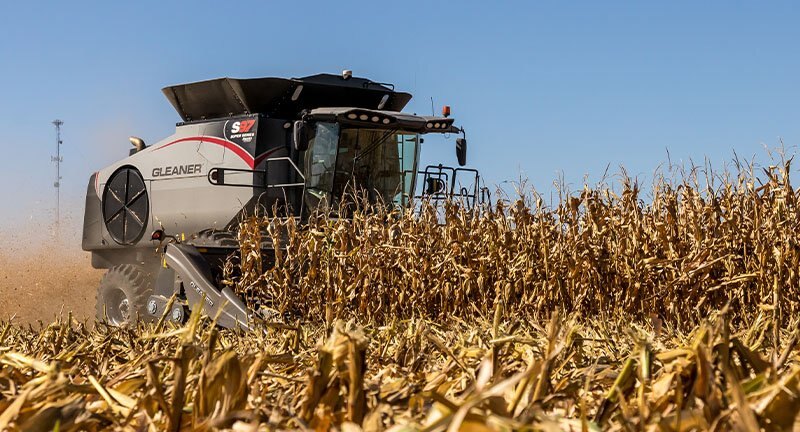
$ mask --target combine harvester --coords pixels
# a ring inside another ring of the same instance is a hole
[[[249,329],[262,315],[251,310],[221,281],[222,267],[228,257],[239,249],[236,230],[243,216],[269,213],[278,208],[282,217],[296,217],[302,222],[316,207],[334,208],[353,187],[367,192],[370,203],[408,207],[417,196],[435,200],[457,198],[472,206],[481,201],[482,190],[477,170],[434,165],[418,170],[421,134],[461,134],[455,143],[459,165],[465,165],[467,144],[463,128],[456,127],[447,106],[440,117],[421,116],[400,112],[413,96],[393,90],[395,86],[355,77],[347,70],[341,75],[322,74],[296,79],[270,78],[244,79],[225,78],[166,87],[163,92],[184,121],[177,123],[175,134],[151,146],[132,136],[130,156],[92,174],[87,188],[82,247],[92,253],[92,267],[108,269],[97,291],[97,317],[117,326],[139,319],[154,320],[166,313],[171,320],[182,323],[190,310],[200,306],[223,327]],[[267,266],[274,254],[268,241],[261,245]],[[165,310],[174,294],[178,295],[169,312]]]

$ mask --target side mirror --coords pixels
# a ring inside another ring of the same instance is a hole
[[[467,142],[466,138],[456,138],[456,154],[459,165],[462,166],[466,165],[467,159]]]
[[[301,120],[294,122],[293,135],[293,142],[294,146],[297,151],[303,151],[307,150],[308,146],[308,140],[307,123]]]

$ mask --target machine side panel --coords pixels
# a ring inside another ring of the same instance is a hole
[[[281,119],[260,118],[256,149],[255,170],[265,171],[267,175],[259,174],[253,175],[251,180],[239,174],[226,177],[226,181],[233,183],[245,184],[250,180],[255,185],[283,185],[302,181],[301,177],[297,175],[292,165],[285,159],[292,156],[291,145],[291,122]],[[291,208],[298,207],[299,200],[295,194],[302,194],[302,189],[294,187],[271,187],[256,190],[249,200],[241,206],[239,211],[228,222],[228,228],[234,227],[243,219],[254,214],[269,214],[275,205],[285,209],[287,202]]]
[[[163,229],[170,235],[190,235],[206,228],[224,228],[256,197],[262,195],[274,195],[273,200],[283,195],[283,191],[274,189],[264,194],[264,174],[255,174],[249,170],[267,170],[270,183],[281,183],[287,179],[288,163],[267,163],[268,158],[289,156],[288,141],[290,133],[285,120],[263,118],[259,115],[245,115],[223,119],[178,125],[175,134],[99,171],[87,190],[87,209],[93,213],[87,213],[85,247],[95,250],[128,247],[151,247],[155,245],[149,238],[149,234],[156,229]],[[102,218],[102,196],[110,176],[122,166],[134,167],[141,173],[147,189],[150,213],[146,234],[134,245],[120,246],[110,238]],[[235,187],[210,184],[207,173],[213,168],[226,168],[244,170],[248,172],[226,174],[225,182],[255,187]]]
[[[99,248],[102,246],[103,237],[102,236],[103,226],[101,202],[96,189],[96,184],[98,173],[94,173],[90,178],[87,188],[85,204],[82,239],[82,249],[87,251]]]
[[[212,185],[208,180],[208,172],[213,168],[226,168],[249,169],[253,159],[249,151],[224,138],[223,128],[231,119],[201,124],[179,127],[179,133],[168,142],[161,145],[154,153],[158,157],[157,161],[161,166],[155,166],[150,174],[152,182],[153,225],[162,229],[169,234],[177,235],[182,234],[190,235],[206,228],[223,228],[227,223],[253,195],[254,191],[248,188],[231,188]],[[247,181],[252,182],[253,173],[245,174]]]

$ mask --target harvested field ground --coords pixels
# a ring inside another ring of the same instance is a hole
[[[610,430],[784,430],[793,426],[798,410],[797,392],[800,368],[793,352],[798,332],[780,331],[781,348],[775,351],[765,334],[770,334],[770,321],[764,318],[751,327],[730,332],[723,317],[688,334],[619,319],[602,321],[554,318],[549,324],[510,320],[437,323],[425,320],[397,320],[386,326],[359,326],[338,321],[329,326],[311,323],[274,327],[262,334],[234,334],[192,319],[184,328],[162,325],[130,329],[88,328],[77,323],[56,322],[37,332],[1,323],[3,346],[0,358],[0,427],[21,431],[70,430],[228,430],[245,431],[298,429],[366,431],[395,430],[534,430],[555,431]]]

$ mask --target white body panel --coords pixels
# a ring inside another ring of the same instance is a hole
[[[138,243],[150,244],[149,233],[157,229],[162,229],[169,235],[188,235],[207,228],[224,228],[255,194],[262,193],[262,189],[246,187],[214,186],[208,180],[209,169],[220,167],[252,171],[255,160],[240,147],[234,148],[234,143],[225,143],[220,138],[206,135],[208,124],[192,124],[179,127],[175,134],[99,171],[95,183],[97,196],[102,197],[106,182],[120,167],[133,166],[141,173],[148,191],[150,214],[146,234]],[[226,175],[226,181],[243,184],[253,184],[253,173],[238,173]],[[104,229],[102,235],[106,245],[112,247],[117,246]],[[286,156],[286,149],[280,148],[270,152],[273,157]],[[262,159],[256,169],[263,168],[264,163]]]

